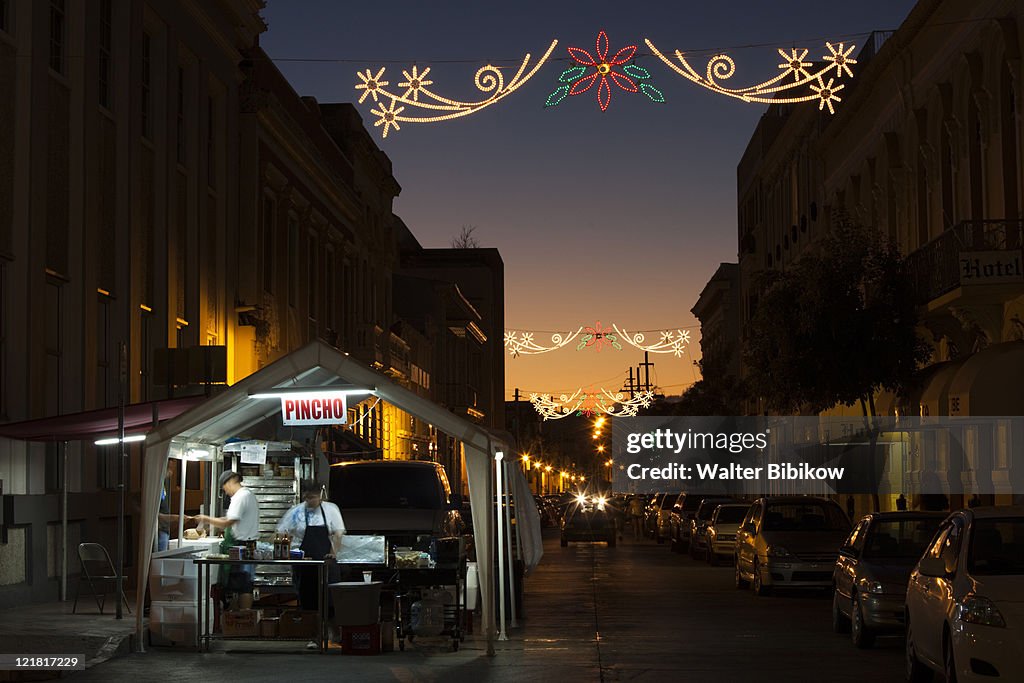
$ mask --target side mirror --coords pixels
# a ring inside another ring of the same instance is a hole
[[[946,577],[948,573],[945,562],[942,558],[928,557],[924,557],[920,560],[918,568],[921,575],[931,577]]]

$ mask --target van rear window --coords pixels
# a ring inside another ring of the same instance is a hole
[[[331,501],[337,504],[343,512],[348,508],[384,508],[441,510],[446,508],[446,501],[436,472],[431,468],[422,467],[356,466],[331,467],[330,490]]]

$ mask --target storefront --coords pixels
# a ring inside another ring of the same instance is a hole
[[[151,432],[146,438],[143,474],[144,516],[140,541],[138,586],[146,586],[158,523],[159,502],[169,458],[179,459],[188,466],[197,461],[221,462],[238,454],[237,443],[261,424],[279,424],[288,410],[292,419],[316,421],[315,415],[339,412],[344,406],[334,402],[338,394],[371,395],[394,405],[462,443],[474,526],[477,558],[495,557],[496,524],[492,504],[495,494],[495,462],[509,447],[501,438],[402,387],[380,373],[321,342],[314,342],[257,372]],[[482,628],[490,644],[496,634],[494,580],[490,562],[479,562]],[[139,591],[136,614],[140,648],[143,642],[143,611],[145,591]],[[320,404],[315,400],[329,390],[333,394],[329,404]],[[540,540],[526,538],[523,543],[536,547]],[[217,495],[215,485],[208,481],[210,496]],[[212,498],[208,509],[214,509]]]

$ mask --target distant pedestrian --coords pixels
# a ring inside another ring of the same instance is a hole
[[[631,522],[634,533],[634,538],[638,540],[643,537],[642,528],[644,508],[643,502],[640,496],[634,495],[630,501],[627,509]]]
[[[848,517],[852,520],[854,519],[855,511],[855,502],[854,497],[851,495],[847,497],[846,506]]]
[[[896,507],[898,511],[907,511],[907,500],[904,494],[902,492],[896,500]]]

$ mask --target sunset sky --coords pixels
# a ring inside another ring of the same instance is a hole
[[[476,69],[491,61],[514,71],[525,54],[541,55],[553,39],[560,41],[551,60],[527,85],[492,107],[455,121],[405,125],[382,141],[368,100],[358,108],[377,142],[393,161],[395,176],[403,188],[394,208],[426,247],[446,247],[462,226],[474,226],[482,246],[499,248],[505,263],[506,327],[517,330],[570,331],[599,321],[633,330],[653,330],[697,326],[690,309],[719,262],[736,261],[736,166],[764,107],[716,95],[684,81],[646,51],[645,37],[664,52],[687,51],[698,71],[721,49],[736,60],[735,88],[760,82],[779,74],[777,47],[807,47],[810,60],[826,55],[825,40],[862,43],[866,32],[897,28],[914,3],[908,0],[865,0],[854,3],[787,1],[621,3],[604,1],[492,3],[399,1],[370,3],[270,0],[265,14],[270,27],[260,42],[299,93],[325,102],[356,101],[356,71],[386,67],[385,77],[395,88],[403,69],[431,67],[432,91],[456,99],[481,99],[472,82]],[[613,87],[610,107],[602,113],[594,89],[549,108],[543,106],[563,70],[573,65],[565,48],[572,46],[594,51],[595,36],[604,28],[614,51],[633,43],[641,48],[635,63],[646,68],[668,101],[662,105]],[[562,392],[578,388],[617,389],[643,354],[635,350],[574,351],[574,346],[542,356],[507,359],[506,391]],[[699,357],[699,334],[695,327],[691,354],[682,358],[656,355],[653,378],[667,394],[678,394],[698,376],[692,362]]]

